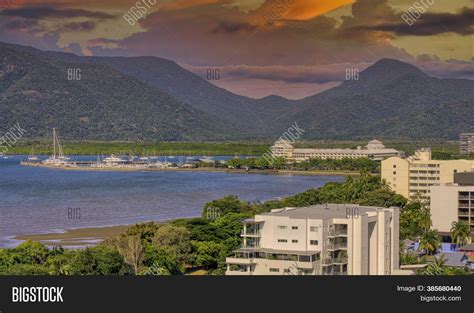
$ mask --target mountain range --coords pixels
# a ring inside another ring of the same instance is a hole
[[[277,139],[295,122],[304,130],[304,139],[358,139],[362,138],[453,139],[461,132],[474,131],[473,115],[474,109],[474,81],[463,79],[439,79],[426,74],[415,66],[394,59],[382,59],[360,73],[359,80],[345,81],[333,89],[299,100],[290,100],[276,96],[254,99],[231,93],[184,69],[174,62],[156,57],[87,57],[61,52],[46,52],[33,48],[0,42],[0,133],[4,133],[17,122],[25,129],[29,138],[46,138],[54,127],[58,128],[62,138],[81,140],[213,141],[232,140]],[[80,80],[68,79],[68,72],[80,68]]]

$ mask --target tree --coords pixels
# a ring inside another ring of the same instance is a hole
[[[425,232],[427,223],[431,226],[431,222],[428,223],[428,219],[430,216],[428,215],[429,211],[427,211],[422,202],[417,200],[408,203],[402,208],[400,216],[400,235],[401,239],[413,239],[416,237],[420,236]]]
[[[192,242],[195,253],[194,254],[195,265],[198,266],[203,267],[207,270],[212,269],[217,269],[221,264],[222,266],[226,256],[225,251],[225,246],[221,244],[212,241],[208,242],[202,242],[194,241]]]
[[[144,257],[144,249],[141,240],[140,236],[137,235],[133,236],[120,236],[112,240],[112,243],[128,265],[132,266],[135,275],[139,273],[139,269]]]
[[[440,245],[440,239],[436,230],[428,230],[421,236],[420,240],[420,244],[419,248],[422,250],[426,251],[429,255],[431,255],[437,251],[439,249]]]
[[[166,224],[161,227],[156,231],[152,241],[153,245],[169,247],[173,249],[175,253],[178,262],[183,265],[189,261],[189,254],[191,250],[191,246],[190,241],[191,234],[189,230],[185,227],[172,225],[173,224]]]
[[[424,204],[423,202],[421,212],[420,210],[421,216],[419,222],[419,226],[424,230],[426,231],[430,229],[432,225],[431,215],[430,210],[426,205],[425,202]]]
[[[50,252],[48,248],[44,245],[38,242],[30,241],[32,240],[27,240],[19,245],[13,250],[17,263],[30,264],[43,264],[46,260]]]
[[[457,221],[459,222],[454,221],[451,228],[450,232],[451,234],[452,242],[460,245],[464,245],[470,243],[471,239],[471,232],[470,227],[468,223],[464,221]]]
[[[418,272],[419,275],[470,275],[470,271],[468,267],[467,266],[463,267],[450,267],[445,265],[445,264],[444,254],[443,256],[435,258],[433,262],[429,264],[426,268],[423,269]]]

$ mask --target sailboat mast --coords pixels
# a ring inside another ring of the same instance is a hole
[[[56,158],[56,131],[54,127],[53,130],[53,158]]]

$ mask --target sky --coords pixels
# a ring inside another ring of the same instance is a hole
[[[474,0],[199,0],[45,0],[0,0],[0,41],[32,46],[44,50],[64,51],[87,56],[156,56],[172,60],[205,79],[209,70],[219,70],[220,76],[210,82],[235,93],[255,98],[278,95],[291,99],[300,99],[336,86],[346,79],[346,71],[352,69],[361,71],[382,58],[394,58],[414,64],[433,76],[444,78],[459,78],[474,79]]]

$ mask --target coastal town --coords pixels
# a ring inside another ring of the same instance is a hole
[[[474,268],[474,259],[470,256],[474,249],[471,244],[474,227],[474,160],[468,157],[474,153],[474,134],[460,134],[459,154],[467,159],[433,160],[431,148],[419,148],[412,155],[386,146],[376,138],[363,147],[347,148],[295,148],[290,141],[279,139],[270,147],[271,161],[259,170],[281,170],[292,166],[314,162],[343,162],[363,160],[379,165],[369,174],[377,178],[395,195],[403,197],[409,203],[419,203],[419,210],[425,214],[425,226],[417,236],[405,236],[404,208],[394,205],[389,207],[365,205],[358,203],[329,203],[277,208],[242,219],[241,245],[225,258],[225,275],[412,275],[425,271],[440,259],[447,268],[470,271]],[[127,171],[205,169],[245,170],[250,174],[248,165],[243,165],[246,159],[232,158],[226,161],[215,160],[211,157],[194,158],[186,157],[179,163],[162,161],[156,156],[136,157],[127,157],[113,155],[93,161],[77,161],[64,154],[56,129],[53,129],[53,153],[49,158],[41,159],[32,154],[21,165],[31,167],[41,167],[55,169],[70,169],[96,171],[107,170],[123,170]],[[218,207],[210,213],[219,215],[226,209]],[[427,241],[426,234],[432,236],[431,241]],[[300,170],[300,174],[312,170]],[[256,158],[255,164],[263,158]]]

